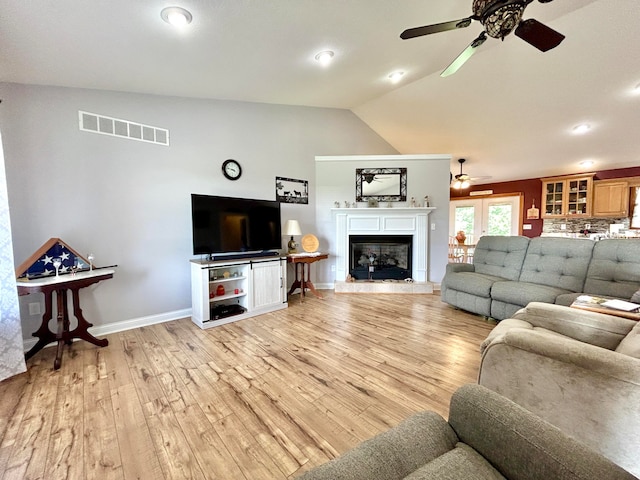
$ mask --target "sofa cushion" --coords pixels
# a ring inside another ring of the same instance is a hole
[[[433,479],[446,480],[472,479],[505,480],[505,477],[500,474],[490,463],[469,446],[459,442],[454,449],[428,463],[411,474],[407,476],[404,480],[429,480]]]
[[[582,292],[595,242],[587,239],[581,239],[550,237],[535,237],[530,242],[519,279],[520,281],[560,288],[572,292]]]
[[[640,359],[640,321],[627,335],[620,343],[615,350],[616,352],[631,356]]]
[[[584,288],[585,293],[626,299],[630,299],[638,289],[640,285],[640,239],[606,239],[596,242],[593,252],[593,257],[589,266]]]
[[[492,285],[498,281],[503,281],[503,278],[490,275],[471,272],[460,272],[448,275],[446,279],[446,288],[488,298],[490,295]]]
[[[556,298],[560,295],[569,293],[567,290],[556,287],[521,281],[517,282],[509,281],[500,281],[493,284],[491,290],[491,299],[524,307],[532,302],[554,303]]]
[[[501,236],[483,236],[479,240],[474,251],[474,258],[473,262],[476,272],[509,280],[518,280],[529,242],[528,237],[514,236],[509,237]]]

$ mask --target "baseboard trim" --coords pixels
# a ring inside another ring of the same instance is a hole
[[[192,311],[190,308],[148,316],[92,327],[88,330],[91,334],[97,337],[141,327],[157,324],[180,319],[191,316]],[[25,352],[31,349],[36,343],[38,339],[36,337],[23,340],[23,347]]]

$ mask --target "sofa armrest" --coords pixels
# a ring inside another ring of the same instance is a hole
[[[470,446],[484,457],[507,478],[511,480],[579,480],[601,480],[605,478],[610,480],[635,479],[629,473],[510,400],[479,385],[465,385],[452,396],[449,422],[462,442]]]
[[[408,418],[395,427],[361,443],[341,456],[317,467],[300,476],[297,480],[369,480],[374,479],[401,480],[420,467],[454,448],[458,440],[453,430],[442,417],[434,412],[420,412]]]
[[[631,330],[637,322],[625,318],[557,305],[538,302],[531,302],[525,308],[521,309],[512,316],[513,319],[530,323],[535,328],[543,328],[577,340],[611,350],[615,349],[621,341]]]
[[[474,272],[475,268],[473,264],[463,263],[448,263],[446,266],[446,274],[450,273],[467,272]]]

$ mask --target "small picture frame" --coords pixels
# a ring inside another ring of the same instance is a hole
[[[309,192],[308,181],[281,177],[276,177],[276,200],[282,203],[297,204],[308,204]]]

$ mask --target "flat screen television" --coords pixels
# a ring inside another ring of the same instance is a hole
[[[192,227],[193,249],[194,255],[209,255],[213,257],[228,255],[262,253],[282,249],[280,202],[274,201],[192,194]]]

